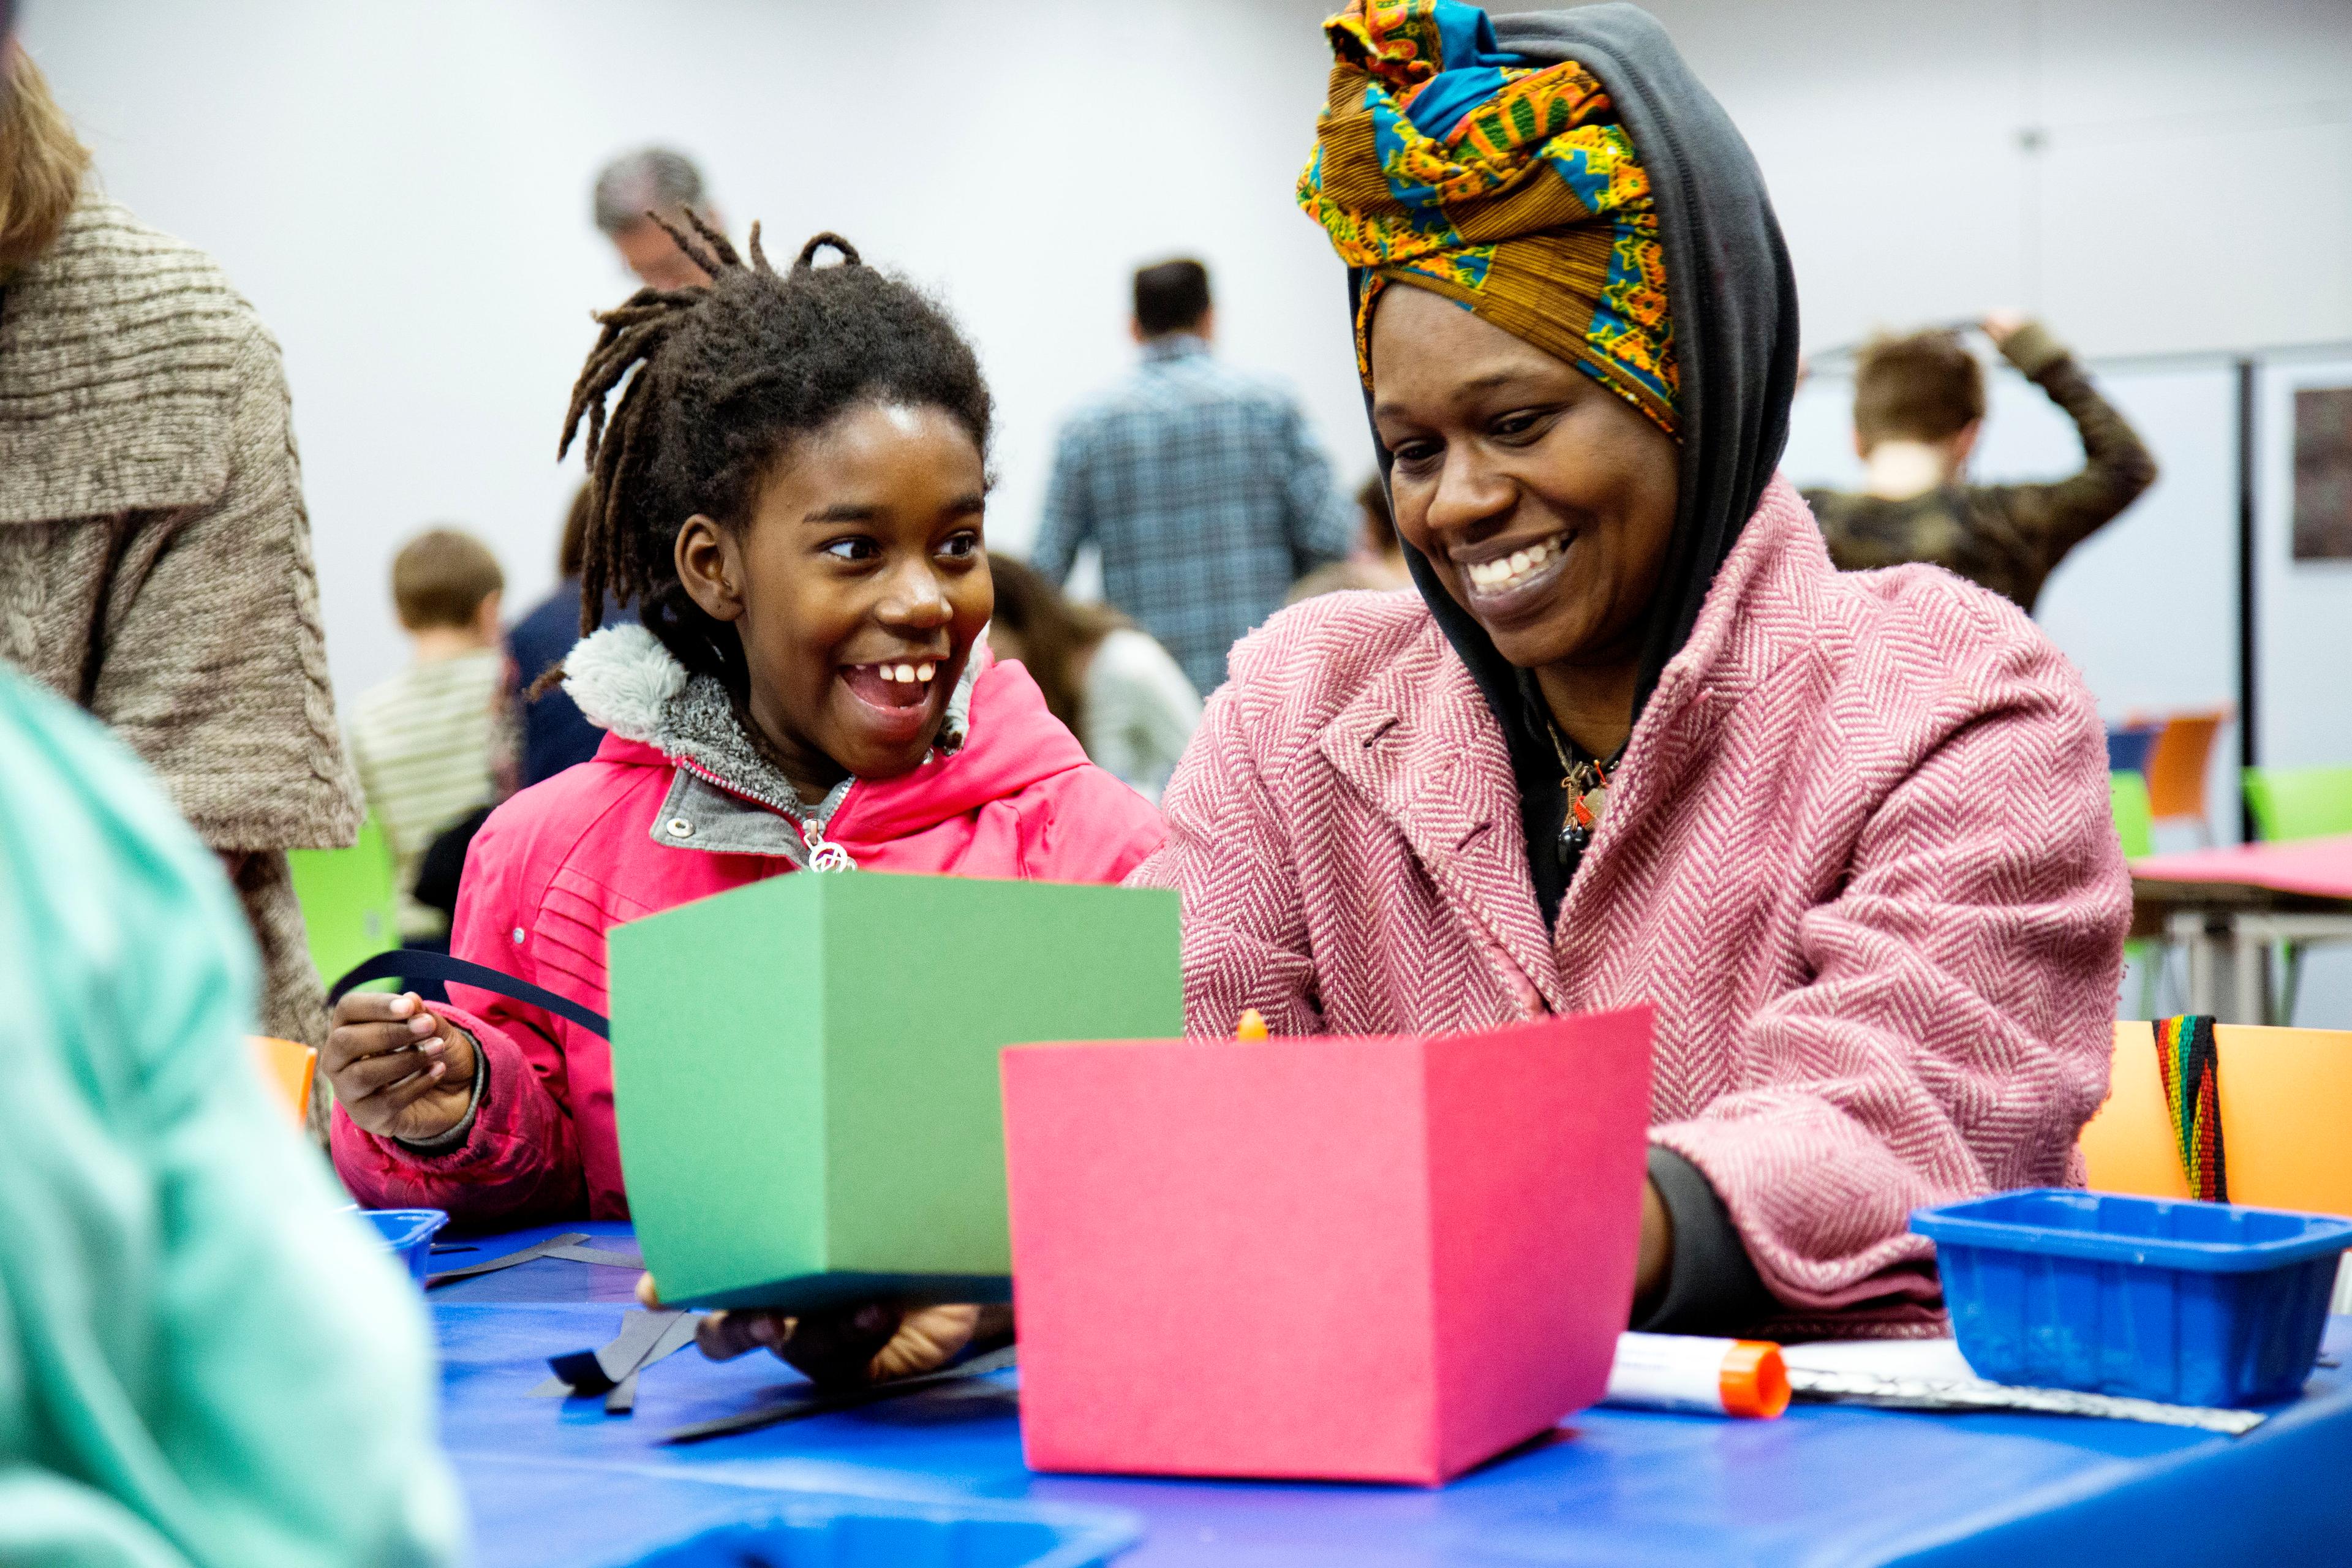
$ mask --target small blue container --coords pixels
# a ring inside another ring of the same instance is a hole
[[[447,1213],[436,1209],[399,1209],[360,1212],[360,1217],[374,1226],[387,1248],[420,1284],[428,1276],[432,1238],[449,1222]]]
[[[1139,1540],[1140,1528],[1123,1515],[1071,1513],[982,1503],[904,1503],[865,1499],[801,1496],[753,1518],[707,1529],[629,1562],[628,1568],[1090,1568],[1108,1563]]]
[[[1979,1376],[2004,1384],[2074,1389],[2198,1406],[2244,1406],[2294,1397],[2315,1365],[2340,1253],[2352,1246],[2352,1221],[2315,1215],[2062,1189],[2028,1189],[1916,1211],[1911,1228],[1936,1240],[1943,1288],[1961,1353]]]

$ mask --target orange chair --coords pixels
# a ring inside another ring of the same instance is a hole
[[[2231,709],[2219,709],[2167,715],[2156,721],[2160,725],[2145,763],[2153,821],[2159,823],[2191,821],[2205,842],[2211,842],[2207,799],[2208,769],[2213,743],[2221,727],[2231,720]]]
[[[296,1125],[305,1125],[319,1053],[313,1047],[279,1038],[256,1036],[247,1038],[265,1079],[285,1099]]]
[[[2221,1025],[2215,1029],[2220,1064],[2221,1128],[2231,1203],[2352,1215],[2352,1139],[2344,1134],[2347,1108],[2352,1108],[2352,1031]],[[2149,1022],[2124,1020],[2116,1026],[2111,1095],[2080,1136],[2091,1189],[2177,1199],[2189,1195],[2167,1116]]]

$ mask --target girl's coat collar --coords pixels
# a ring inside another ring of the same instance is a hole
[[[848,788],[845,783],[813,808],[744,733],[722,682],[709,675],[691,675],[649,630],[635,624],[603,628],[580,641],[566,659],[563,687],[586,718],[617,737],[652,746],[673,762],[721,789],[823,826]],[[967,732],[972,687],[988,660],[975,648],[952,695],[936,750],[950,754],[960,748]]]

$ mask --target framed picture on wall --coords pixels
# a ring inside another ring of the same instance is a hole
[[[2294,471],[2293,555],[2295,560],[2352,559],[2352,388],[2303,388],[2294,394]]]

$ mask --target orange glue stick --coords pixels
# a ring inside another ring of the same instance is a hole
[[[1781,1415],[1789,1405],[1791,1391],[1779,1346],[1769,1342],[1627,1331],[1620,1335],[1603,1404],[1641,1408],[1770,1419]]]
[[[1235,1038],[1241,1041],[1264,1041],[1269,1038],[1269,1028],[1261,1013],[1253,1007],[1244,1011],[1236,1023]]]

